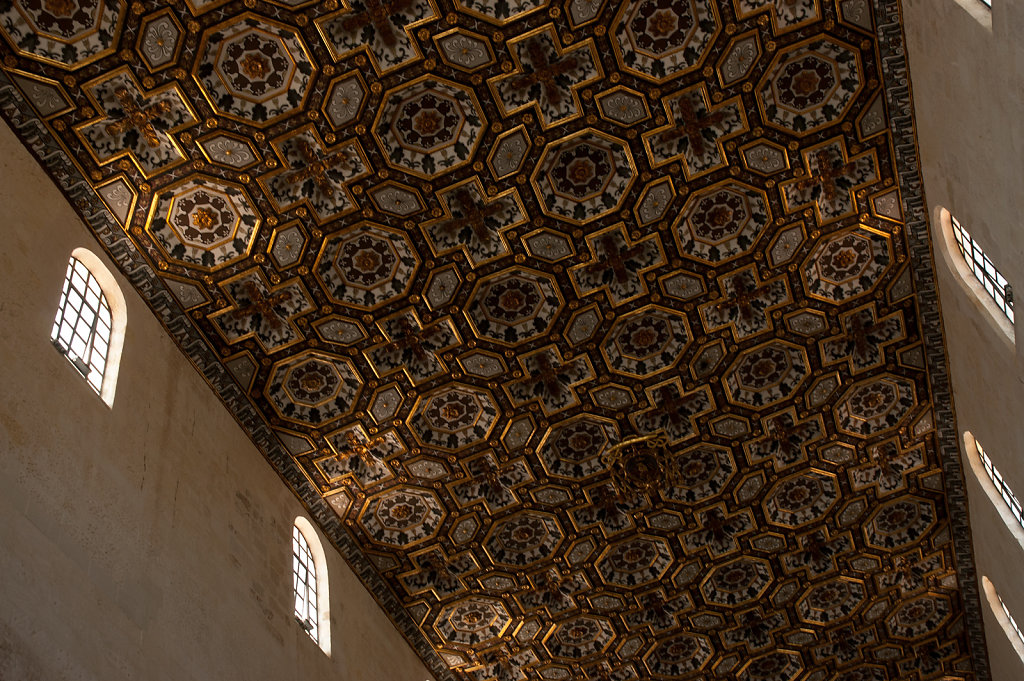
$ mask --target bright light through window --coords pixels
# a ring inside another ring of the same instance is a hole
[[[97,393],[101,392],[111,334],[112,323],[110,306],[100,287],[99,282],[82,262],[72,256],[69,262],[60,301],[51,333],[51,341],[82,375]]]
[[[1000,473],[991,460],[984,451],[980,443],[974,440],[981,460],[986,472],[998,490],[1000,495],[1009,507],[1013,515],[1019,524],[1024,528],[1024,511],[1021,504],[1009,487]]]
[[[953,231],[959,250],[976,277],[1009,320],[1014,323],[1013,293],[1010,286],[978,244],[953,216],[950,216]]]
[[[293,566],[294,610],[295,617],[313,640],[319,643],[316,579],[316,572],[311,552],[308,543],[298,527],[293,527]]]

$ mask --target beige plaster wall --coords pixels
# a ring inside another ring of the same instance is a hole
[[[69,254],[77,246],[89,247],[114,269],[57,190],[6,127],[0,124],[0,205],[2,209],[0,260],[0,680],[32,681],[141,679],[146,681],[273,680],[422,681],[430,676],[398,632],[326,540],[333,619],[333,657],[328,659],[292,619],[290,537],[293,519],[304,509],[266,462],[125,281],[117,276],[127,302],[128,325],[115,401],[109,409],[48,341]]]
[[[1018,294],[1018,347],[1024,340],[1019,328],[1024,322],[1024,193],[1021,186],[1024,175],[1024,124],[1024,42],[1019,38],[1024,27],[1024,4],[1018,0],[994,0],[991,12],[978,0],[902,0],[926,196],[933,221],[936,207],[946,207],[974,235]],[[968,294],[939,253],[935,257],[959,429],[973,432],[1020,497],[1024,499],[1024,376],[1020,349],[1005,341]],[[1019,623],[1024,625],[1024,579],[1020,570],[1024,554],[965,463],[978,572],[989,576]],[[1024,666],[985,605],[989,653],[996,681],[1017,681],[1024,676]]]

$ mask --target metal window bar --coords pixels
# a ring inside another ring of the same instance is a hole
[[[951,221],[955,237],[959,250],[977,278],[1008,319],[1013,323],[1014,319],[1013,293],[1011,287],[979,245],[955,218],[951,216]]]
[[[295,601],[294,614],[296,619],[314,642],[318,642],[318,613],[316,583],[316,572],[312,556],[307,542],[297,526],[293,526],[293,584]]]
[[[112,319],[109,304],[96,279],[84,264],[75,258],[70,258],[60,300],[51,332],[50,340],[82,375],[98,394],[101,390],[111,333]]]
[[[1015,632],[1019,640],[1024,644],[1024,635],[1001,597],[997,594],[997,598],[1003,611]]]
[[[988,475],[999,491],[1000,495],[1007,504],[1019,524],[1024,528],[1024,511],[1021,504],[1009,487],[1000,473],[980,445],[977,445],[978,450],[984,467]]]

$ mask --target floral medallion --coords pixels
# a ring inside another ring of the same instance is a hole
[[[826,472],[811,470],[776,483],[768,494],[764,503],[766,517],[771,523],[787,527],[796,527],[817,521],[830,511],[839,499],[839,487],[834,475]]]
[[[448,451],[460,451],[485,441],[495,426],[497,409],[490,392],[458,383],[452,383],[431,391],[419,398],[408,419],[408,426],[414,437],[425,446],[434,447]]]
[[[804,274],[808,294],[822,300],[839,303],[870,292],[882,277],[892,261],[892,252],[888,237],[860,226],[832,234],[817,246],[804,263]]]
[[[804,668],[801,656],[797,652],[782,650],[778,650],[754,659],[747,663],[738,676],[739,681],[795,681]]]
[[[681,254],[709,263],[717,263],[730,260],[746,253],[752,248],[771,221],[766,194],[754,187],[730,180],[720,185],[692,195],[674,225],[674,235]]]
[[[468,646],[473,646],[497,641],[501,637],[512,622],[512,618],[503,602],[495,598],[484,596],[472,596],[455,602],[444,607],[439,614],[434,624],[434,628],[448,642]]]
[[[864,584],[858,580],[842,577],[837,579],[810,587],[797,603],[796,609],[800,619],[811,624],[828,625],[838,620],[849,617],[865,602],[867,594]]]
[[[565,536],[563,529],[554,515],[534,510],[523,510],[496,522],[484,541],[484,547],[491,559],[496,565],[515,568],[528,566],[550,558],[560,547]]]
[[[257,232],[261,219],[247,193],[241,188],[214,178],[194,176],[169,187],[154,197],[149,219],[146,229],[167,259],[185,266],[211,270],[223,268],[247,256]]]
[[[803,349],[783,341],[772,341],[745,353],[726,373],[722,380],[731,402],[754,408],[761,408],[779,403],[789,397],[801,387],[809,372],[809,366]]]
[[[373,542],[396,548],[407,548],[424,542],[435,537],[446,514],[443,506],[433,491],[406,486],[399,488],[393,488],[368,499],[358,521],[362,529]]]
[[[649,376],[671,368],[678,362],[689,341],[688,325],[685,316],[677,312],[658,306],[653,306],[623,316],[617,320],[603,341],[602,352],[609,369],[615,372],[640,377]]]
[[[546,273],[519,267],[514,267],[497,273],[479,281],[471,294],[464,313],[478,337],[507,345],[516,345],[536,338],[545,334],[561,310],[562,303],[555,280]]]
[[[363,381],[350,360],[319,351],[308,350],[274,364],[263,392],[280,418],[304,425],[319,426],[335,420],[352,412],[362,389]]]
[[[733,607],[743,605],[755,601],[765,593],[772,581],[771,565],[764,559],[751,557],[744,557],[716,567],[701,585],[701,591],[707,604]]]
[[[316,69],[297,30],[248,14],[207,30],[197,51],[201,58],[196,63],[194,77],[212,106],[225,116],[236,118],[260,127],[265,127],[301,110]]]
[[[554,658],[573,661],[592,657],[605,651],[615,639],[615,630],[608,618],[592,615],[580,615],[556,624],[550,636],[544,640],[544,645]]]
[[[889,374],[882,374],[850,388],[840,400],[834,412],[837,427],[844,432],[860,437],[871,437],[899,426],[905,417],[917,404],[916,393],[913,383],[906,378]]]
[[[602,217],[617,210],[624,200],[636,177],[632,156],[626,144],[616,138],[592,129],[587,129],[552,143],[546,147],[531,178],[541,209],[548,215],[575,223],[582,223]]]
[[[920,541],[934,525],[937,519],[935,506],[931,501],[913,496],[907,496],[886,503],[877,508],[865,524],[863,529],[866,540],[871,545],[879,548],[888,549],[913,545]]]
[[[597,561],[595,567],[606,584],[630,588],[641,586],[660,580],[674,560],[672,549],[664,539],[658,537],[639,535],[611,545]]]
[[[602,457],[613,442],[618,440],[619,429],[614,421],[591,415],[580,415],[552,426],[541,441],[537,451],[549,475],[570,479],[585,479],[607,470],[607,466]]]
[[[775,58],[757,89],[759,104],[763,109],[766,123],[800,135],[804,135],[817,131],[842,119],[855,100],[863,85],[862,76],[863,71],[857,51],[831,38],[824,38],[790,47],[781,51]]]
[[[12,0],[0,6],[0,31],[17,50],[29,57],[54,63],[63,68],[76,68],[114,52],[115,41],[127,5],[119,0]]]
[[[721,27],[715,2],[709,0],[632,0],[622,5],[609,32],[613,36],[612,43],[616,57],[624,71],[655,82],[664,82],[699,68]]]
[[[728,482],[732,479],[737,470],[735,462],[729,449],[711,444],[701,444],[684,451],[677,456],[674,462],[676,471],[672,486],[662,491],[663,498],[670,501],[687,504],[697,504],[720,495]]]
[[[369,222],[362,222],[335,233],[325,240],[314,269],[319,281],[329,296],[337,302],[363,309],[374,309],[406,294],[419,264],[407,235],[399,231]]]
[[[892,635],[905,640],[915,640],[934,633],[949,620],[954,612],[948,597],[943,594],[935,594],[929,593],[901,603],[894,613],[887,618],[886,625]]]
[[[661,678],[674,679],[702,669],[710,659],[714,651],[711,643],[706,636],[694,633],[683,633],[660,642],[644,657],[644,661],[651,674]]]
[[[447,173],[472,161],[486,123],[482,110],[474,92],[468,87],[441,78],[425,77],[388,91],[373,126],[374,136],[388,163],[393,167],[427,179]]]

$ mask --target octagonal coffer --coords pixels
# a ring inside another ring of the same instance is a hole
[[[239,186],[216,178],[201,176],[194,176],[168,186],[154,197],[146,230],[167,259],[187,267],[209,270],[219,269],[235,263],[248,255],[256,236],[261,220],[255,205],[246,191]]]
[[[203,34],[193,75],[210,105],[222,115],[261,127],[270,125],[289,115],[297,113],[303,109],[316,70],[299,32],[289,26],[249,13],[209,29]]]
[[[280,418],[304,425],[319,426],[333,421],[352,412],[363,387],[363,381],[350,359],[320,351],[308,350],[274,364],[263,392]]]
[[[459,451],[486,441],[494,427],[498,416],[498,408],[490,391],[459,383],[451,383],[435,389],[421,396],[417,401],[408,419],[408,426],[414,437],[424,446],[452,452]]]
[[[469,87],[444,79],[431,76],[425,76],[388,91],[374,123],[374,135],[387,163],[396,169],[427,179],[443,175],[472,162],[486,123],[482,109],[473,91]]]
[[[407,294],[419,264],[415,249],[405,233],[371,222],[362,222],[332,234],[326,238],[314,267],[317,278],[329,296],[336,302],[366,310],[376,309]]]

